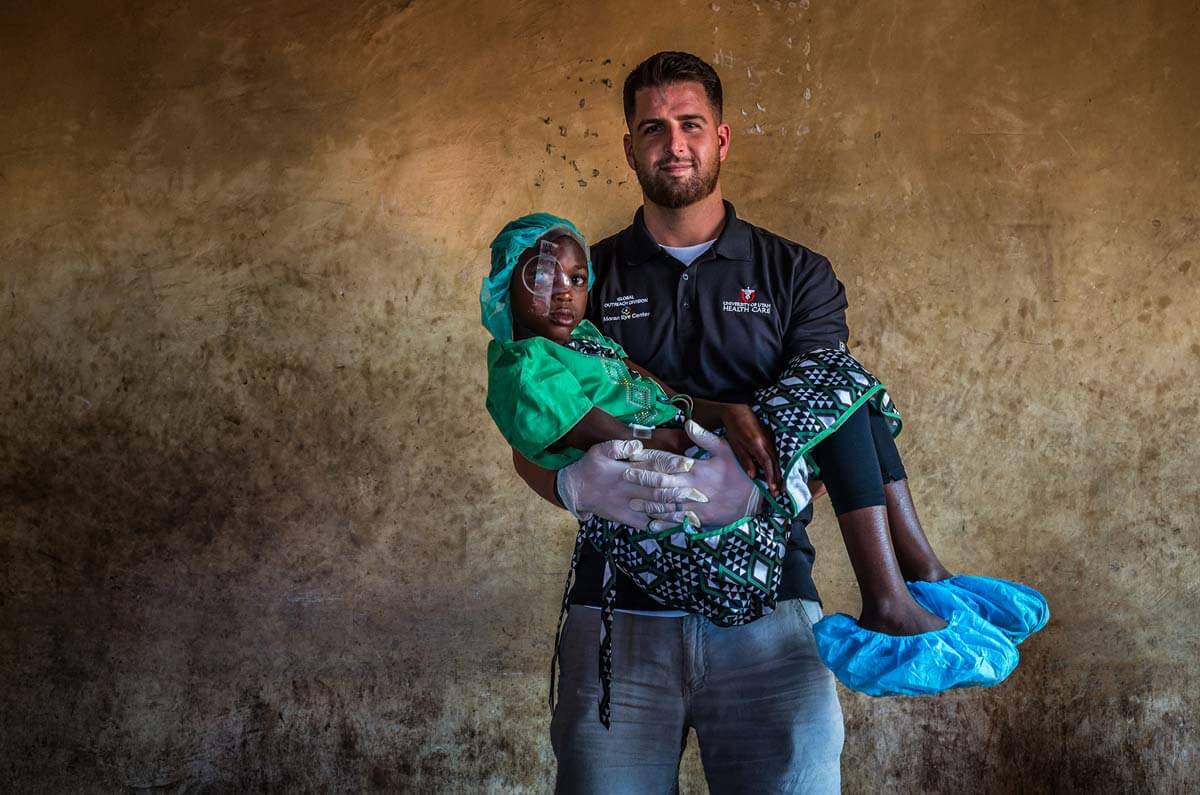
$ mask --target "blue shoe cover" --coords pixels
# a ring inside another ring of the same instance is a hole
[[[898,695],[920,696],[937,694],[950,689],[975,686],[986,687],[1001,683],[1016,667],[1020,657],[1017,648],[1001,632],[970,611],[959,610],[950,614],[945,628],[910,636],[895,636],[863,629],[848,615],[840,613],[821,619],[813,628],[820,656],[824,663],[847,688],[873,696]]]
[[[921,606],[943,618],[954,610],[969,610],[999,629],[1016,644],[1023,642],[1027,637],[1045,626],[1050,616],[1047,600],[1040,592],[1026,585],[1001,579],[977,576],[959,575],[934,583],[917,581],[908,583],[909,590]]]

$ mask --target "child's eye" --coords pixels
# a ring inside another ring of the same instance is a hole
[[[574,275],[571,280],[574,286],[578,286],[582,285],[586,283],[586,277],[578,275]]]

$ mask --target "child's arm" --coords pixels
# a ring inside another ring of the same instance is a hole
[[[519,451],[513,448],[512,453],[514,469],[526,484],[544,499],[557,507],[564,507],[555,492],[556,470],[552,470],[541,467],[525,458]]]
[[[595,444],[611,440],[628,440],[636,438],[631,428],[602,409],[593,407],[580,421],[558,440],[558,443],[582,450],[586,450]],[[645,447],[681,454],[693,444],[682,429],[670,429],[654,428],[650,438],[641,440]]]

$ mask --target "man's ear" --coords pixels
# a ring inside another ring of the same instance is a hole
[[[720,162],[724,162],[727,156],[731,138],[731,127],[726,123],[722,123],[717,126],[717,131],[719,146],[719,156]]]
[[[636,170],[635,159],[634,161],[633,152],[632,139],[631,134],[626,133],[623,138],[623,144],[627,163],[631,169]]]

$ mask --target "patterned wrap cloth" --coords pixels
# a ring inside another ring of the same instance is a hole
[[[887,419],[894,437],[901,431],[901,418],[883,384],[845,350],[818,349],[791,359],[776,383],[756,392],[752,410],[773,433],[784,478],[789,485],[781,499],[773,499],[761,481],[755,481],[765,497],[766,511],[720,528],[695,528],[688,523],[657,532],[638,529],[597,517],[581,522],[564,591],[551,667],[550,704],[553,711],[557,665],[562,629],[569,607],[569,594],[582,545],[589,542],[607,558],[602,582],[601,633],[598,670],[602,685],[599,718],[609,728],[612,673],[611,641],[616,594],[615,571],[619,570],[664,607],[699,614],[721,627],[743,625],[770,613],[775,607],[790,523],[806,506],[808,490],[802,485],[818,470],[811,456],[812,449],[862,406],[869,403]]]

